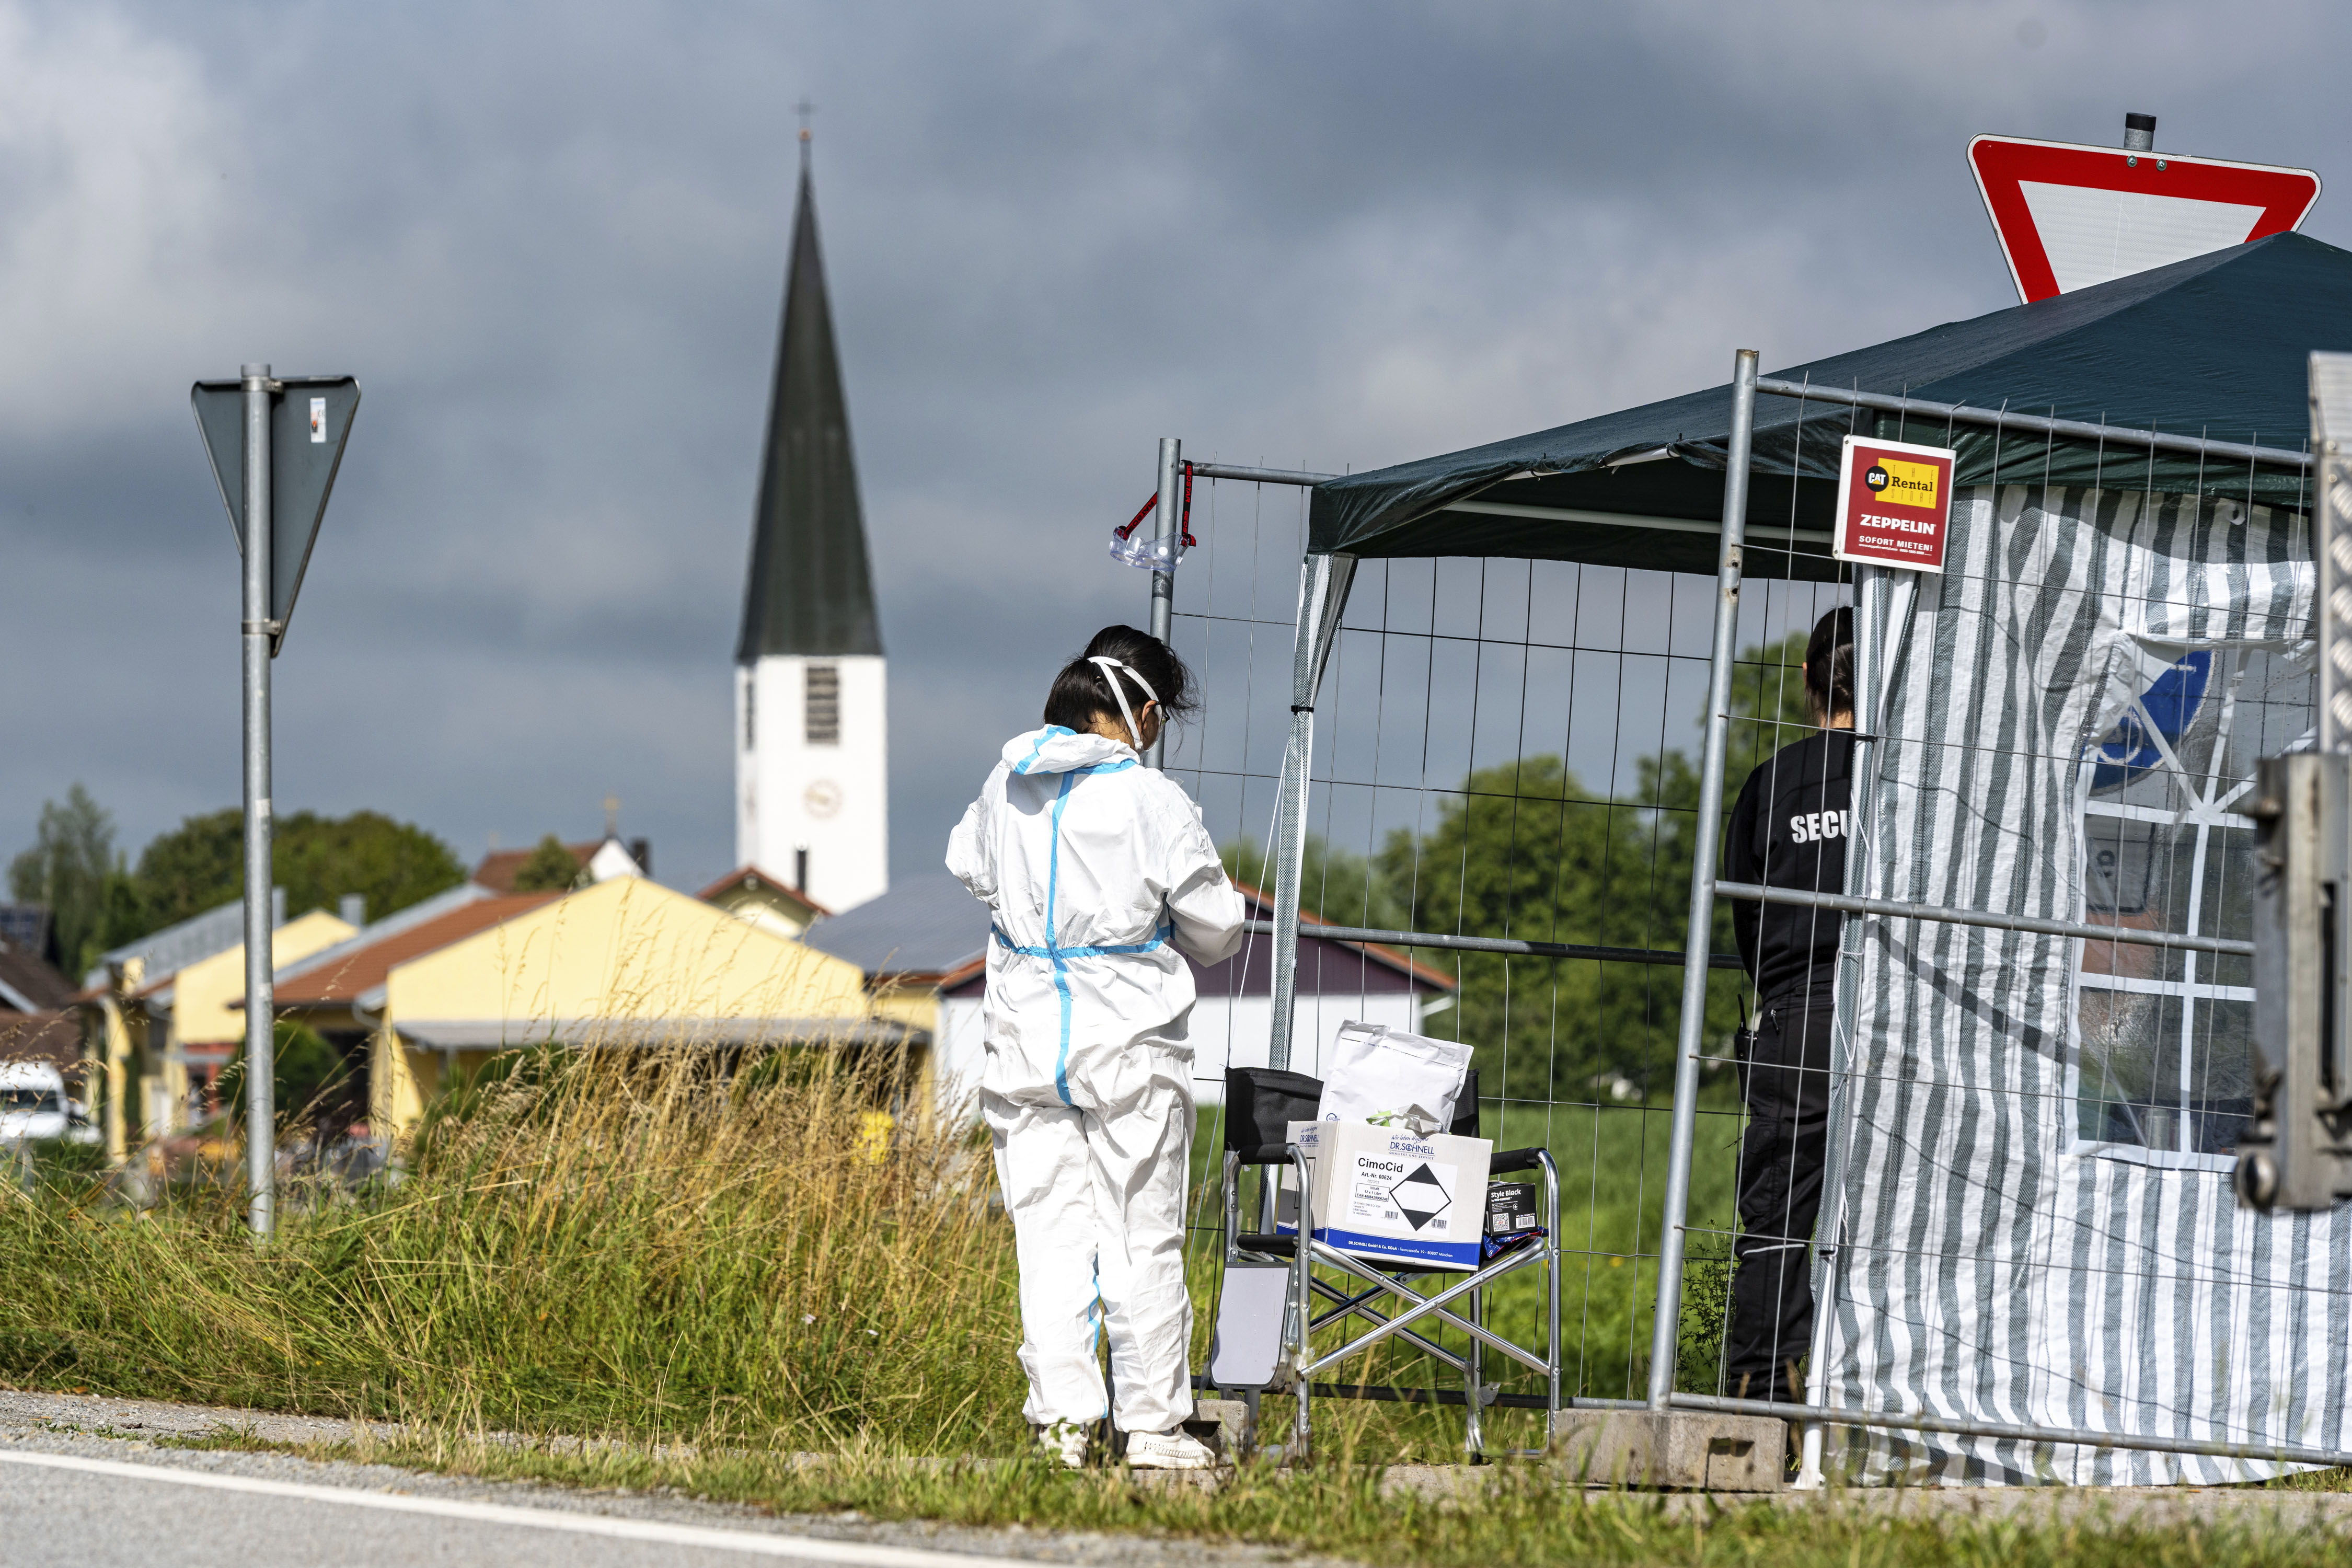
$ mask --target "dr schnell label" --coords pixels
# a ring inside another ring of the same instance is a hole
[[[1842,560],[1939,573],[1943,570],[1956,453],[1950,449],[1848,436],[1843,442],[1833,555]]]

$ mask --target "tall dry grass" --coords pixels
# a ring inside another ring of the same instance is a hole
[[[912,1102],[898,1061],[819,1051],[759,1050],[722,1063],[709,1051],[659,1047],[531,1053],[442,1107],[411,1152],[405,1178],[349,1200],[295,1205],[273,1246],[257,1250],[242,1232],[233,1193],[192,1189],[144,1213],[105,1205],[94,1187],[0,1197],[0,1375],[16,1381],[264,1407],[402,1415],[522,1430],[733,1437],[764,1444],[878,1439],[898,1451],[1002,1452],[1020,1438],[1017,1310],[1009,1224],[991,1210],[985,1143],[919,1111],[885,1124],[876,1108]]]

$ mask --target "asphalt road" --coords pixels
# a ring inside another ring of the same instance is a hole
[[[974,1564],[1044,1562],[1145,1568],[1206,1563],[1242,1568],[1279,1561],[1313,1568],[1288,1552],[1198,1542],[866,1519],[852,1512],[784,1517],[678,1495],[488,1481],[364,1463],[313,1460],[282,1453],[158,1447],[149,1436],[183,1439],[233,1431],[270,1441],[329,1441],[350,1435],[346,1424],[327,1419],[0,1391],[0,1565],[145,1568],[224,1563],[242,1568],[514,1564],[526,1568],[633,1568],[650,1564],[823,1563],[855,1568],[974,1568]]]
[[[19,1443],[0,1450],[0,1559],[11,1564],[73,1564],[101,1568],[189,1563],[226,1563],[275,1568],[326,1563],[382,1565],[493,1563],[572,1568],[715,1568],[752,1559],[873,1568],[966,1568],[1012,1558],[810,1537],[778,1527],[749,1528],[429,1494],[355,1474],[373,1467],[310,1465],[282,1460],[255,1468],[249,1456],[148,1453],[121,1458],[26,1451]],[[239,1473],[257,1468],[308,1475]]]

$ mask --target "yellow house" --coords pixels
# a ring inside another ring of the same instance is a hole
[[[245,1038],[244,1016],[232,1004],[241,1000],[245,984],[241,904],[228,904],[104,955],[105,983],[89,993],[85,1049],[110,1160],[121,1162],[132,1143],[186,1127],[196,1090],[206,1089]],[[281,969],[353,935],[353,925],[320,909],[276,925],[272,940],[273,965]]]
[[[380,1016],[371,1066],[371,1115],[382,1132],[404,1132],[416,1126],[426,1100],[455,1074],[470,1071],[499,1051],[553,1042],[577,1046],[690,1045],[721,1047],[772,1042],[914,1043],[920,1032],[875,1016],[863,972],[855,964],[787,939],[713,906],[639,878],[623,876],[519,910],[492,925],[388,967],[383,981],[352,1000],[361,1014]]]

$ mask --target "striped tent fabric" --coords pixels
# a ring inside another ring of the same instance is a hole
[[[2124,1019],[2158,1040],[2148,1058],[2168,1072],[2179,1009],[2218,1019],[2235,1006],[2164,998],[2158,984],[2099,972],[2096,944],[1935,922],[1874,919],[1860,923],[1852,1043],[1845,1241],[1832,1283],[1827,1399],[1836,1406],[2210,1440],[2351,1447],[2352,1215],[2253,1216],[2236,1206],[2220,1122],[2168,1089],[2105,1103],[2095,1020]],[[2146,752],[2148,773],[2189,746],[2190,721],[2160,717],[2163,669],[2208,683],[2198,710],[2226,724],[2234,700],[2242,741],[2215,750],[2170,819],[2244,827],[2226,808],[2252,749],[2307,744],[2312,563],[2303,515],[2208,497],[2003,485],[1958,496],[1947,574],[1922,581],[1917,609],[1892,660],[1876,839],[1864,848],[1864,896],[2064,920],[2100,919],[2086,821],[2153,824],[2132,832],[2171,833],[2162,808],[2086,817],[2084,803],[2140,763],[2114,762],[2115,736]],[[2261,1462],[1966,1436],[1854,1430],[1844,1441],[1857,1478],[1934,1484],[2226,1482],[2273,1474]],[[2201,931],[2247,936],[2243,879],[2205,898]],[[2200,1073],[2243,1076],[2243,1029],[2205,1049]],[[2252,730],[2245,670],[2264,670],[2266,729]],[[2194,875],[2222,889],[2200,836]],[[2194,1028],[2178,1029],[2186,1084]]]

